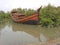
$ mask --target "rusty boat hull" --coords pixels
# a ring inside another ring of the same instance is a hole
[[[39,18],[39,13],[41,8],[42,7],[38,8],[36,12],[34,14],[27,16],[24,15],[20,13],[18,15],[17,11],[13,11],[11,12],[11,16],[14,22],[16,22],[26,24],[35,24],[33,25],[38,24],[39,24],[40,19]]]
[[[38,14],[34,14],[29,16],[19,15],[13,15],[11,16],[14,22],[26,24],[38,24],[39,20]]]

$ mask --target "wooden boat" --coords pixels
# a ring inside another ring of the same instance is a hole
[[[20,14],[16,11],[12,11],[11,14],[11,18],[12,16],[13,21],[20,23],[29,24],[34,24],[34,25],[39,23],[39,12],[41,8],[42,7],[38,8],[36,12],[33,14],[29,16],[26,16],[22,14]]]

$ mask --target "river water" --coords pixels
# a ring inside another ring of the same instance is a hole
[[[57,28],[44,28],[39,26],[41,25],[28,25],[24,24],[10,23],[1,23],[0,26],[0,45],[17,45],[29,43],[33,43],[46,42],[50,39],[59,38],[60,36],[60,28],[59,27]]]

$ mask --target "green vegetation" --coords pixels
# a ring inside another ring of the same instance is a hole
[[[40,12],[40,17],[39,15],[40,19],[41,26],[45,26],[46,27],[50,26],[51,28],[51,26],[56,27],[60,25],[60,6],[56,7],[49,4],[48,5],[48,6],[43,7]],[[32,9],[28,9],[16,8],[18,9],[14,9],[12,10],[16,10],[20,13],[27,15],[27,16],[32,14],[37,11]],[[4,11],[0,11],[0,21],[1,21],[5,19],[11,19],[10,16],[10,12],[5,13]]]
[[[43,8],[42,9],[40,13],[41,17],[40,15],[41,19],[41,22],[43,26],[50,26],[48,25],[52,26],[50,25],[56,26],[60,25],[60,12],[59,14],[60,10],[60,7],[56,7],[52,6],[49,4],[49,5]]]
[[[25,16],[31,15],[36,12],[34,11],[36,10],[30,9],[26,9],[19,8],[11,10],[14,11],[15,10],[22,14],[27,15]]]
[[[4,11],[0,11],[0,21],[1,21],[7,18],[8,20],[10,17],[10,13],[9,12],[5,13]]]

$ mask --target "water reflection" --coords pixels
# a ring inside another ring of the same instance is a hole
[[[1,33],[0,38],[0,45],[19,45],[25,43],[38,43],[39,41],[39,39],[23,31],[15,31],[17,32],[12,31],[12,27],[7,25],[8,26],[4,26],[6,27],[2,29],[0,33]]]
[[[36,37],[39,37],[40,35],[40,30],[39,30],[37,25],[28,25],[18,24],[14,23],[16,24],[12,24],[12,27],[13,31],[23,31],[32,35]]]
[[[35,38],[36,36],[39,40],[39,41],[43,42],[47,42],[47,38],[45,37],[43,33],[40,33],[40,30],[38,25],[27,25],[19,24],[21,25],[14,23],[16,24],[12,24],[13,30],[16,31],[23,31],[28,33],[34,36]]]
[[[40,41],[43,42],[47,42],[48,41],[47,37],[45,37],[41,32],[40,37]]]
[[[18,45],[28,43],[33,43],[46,42],[50,39],[50,40],[56,38],[60,37],[60,27],[56,28],[48,28],[40,27],[40,25],[27,25],[23,24],[11,23],[7,22],[9,23],[4,23],[0,24],[0,45]]]

